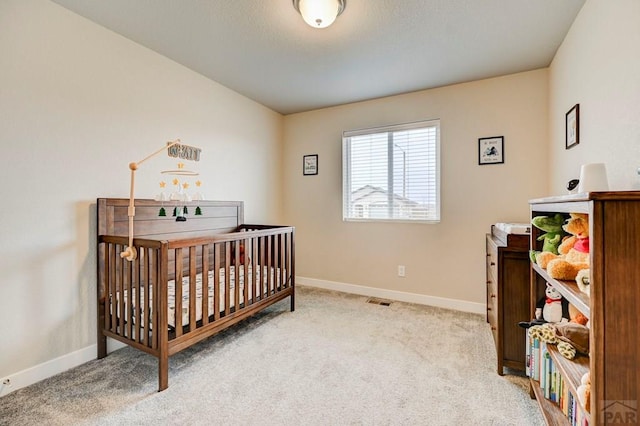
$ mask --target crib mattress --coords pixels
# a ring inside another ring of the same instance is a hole
[[[202,301],[203,297],[208,297],[208,312],[211,316],[214,312],[214,271],[209,271],[207,292],[204,296],[202,274],[196,274],[196,299],[195,303],[196,313],[196,321],[200,321],[202,317]],[[227,297],[225,279],[225,268],[219,268],[219,303],[221,312],[225,311],[227,301],[232,309],[235,305],[235,291],[236,279],[235,266],[230,266],[229,271],[230,291]],[[146,324],[145,317],[146,313],[145,304],[146,298],[144,294],[145,287],[139,289],[133,288],[133,296],[130,301],[128,291],[123,291],[125,312],[125,318],[129,318],[128,311],[136,312],[140,309],[141,324]],[[183,326],[188,325],[190,320],[190,308],[189,304],[190,290],[190,278],[187,276],[182,278],[182,302],[181,313]],[[176,301],[175,280],[168,281],[168,324],[170,328],[175,328],[176,320]],[[269,278],[265,273],[263,279],[260,278],[260,272],[263,268],[257,269],[257,281],[262,284],[262,293],[270,292],[277,283],[280,276],[280,268],[271,267]],[[245,281],[245,269],[243,265],[239,270],[239,277],[238,284],[240,288],[240,300],[244,301]],[[254,284],[252,267],[248,267],[248,284]],[[120,310],[119,291],[116,295],[116,303],[112,305],[112,313],[114,305],[118,314]],[[254,285],[248,285],[248,298],[253,299]],[[283,270],[283,277],[279,282],[283,282],[287,270]],[[150,293],[150,305],[153,301],[153,293]]]

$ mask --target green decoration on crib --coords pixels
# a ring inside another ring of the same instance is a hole
[[[161,207],[159,211],[159,214],[158,215],[162,217],[166,217],[166,211],[164,207]]]
[[[198,205],[196,208],[195,215],[202,215],[202,211],[200,207]]]
[[[183,209],[183,214],[186,214],[184,215],[188,214],[188,211],[187,206],[184,206]]]

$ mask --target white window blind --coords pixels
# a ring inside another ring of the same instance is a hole
[[[439,119],[414,123],[343,132],[343,220],[352,221],[405,221],[436,222],[440,221]]]

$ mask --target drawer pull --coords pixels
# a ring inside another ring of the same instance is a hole
[[[495,298],[497,296],[495,294],[491,294],[490,296],[491,298]]]
[[[495,266],[496,265],[495,262],[491,262],[490,264],[491,266]]]
[[[497,329],[497,328],[492,326],[491,329],[492,331],[496,331]]]
[[[486,283],[486,284],[490,284],[493,282],[491,280],[487,280]]]
[[[488,307],[487,306],[487,311],[492,311],[492,308]]]

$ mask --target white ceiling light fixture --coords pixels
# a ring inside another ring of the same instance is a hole
[[[307,24],[315,28],[325,28],[331,25],[335,20],[344,10],[346,6],[346,0],[293,0],[293,6],[301,15]]]

